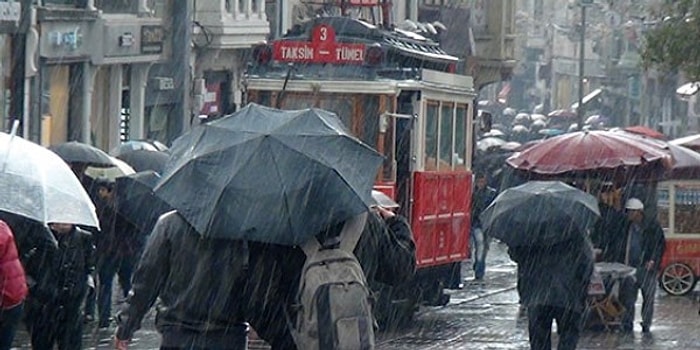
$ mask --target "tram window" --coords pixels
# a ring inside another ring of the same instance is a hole
[[[320,98],[319,101],[318,108],[330,111],[336,113],[346,127],[348,131],[352,131],[352,118],[354,110],[353,105],[353,98],[339,95],[328,95]],[[304,108],[312,107],[307,104]]]
[[[438,104],[429,103],[426,108],[426,119],[425,142],[425,170],[430,171],[437,170],[437,163],[438,121]]]
[[[373,147],[378,149],[377,145],[379,130],[379,117],[380,113],[379,108],[379,102],[380,96],[376,95],[363,95],[361,98],[361,105],[360,107],[364,118],[360,138],[364,142]]]
[[[467,107],[464,105],[457,105],[456,109],[455,118],[455,148],[454,152],[455,156],[455,166],[457,167],[464,168],[466,164],[467,146]]]
[[[453,144],[453,115],[454,109],[452,104],[447,103],[443,103],[441,107],[440,122],[440,134],[439,138],[440,142],[439,153],[439,160],[438,170],[443,171],[448,170],[452,170]]]

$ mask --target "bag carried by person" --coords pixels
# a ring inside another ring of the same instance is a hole
[[[297,347],[301,350],[359,350],[374,349],[375,342],[374,331],[375,324],[373,315],[371,298],[365,275],[353,251],[362,233],[367,217],[366,213],[347,220],[339,237],[340,243],[338,247],[324,248],[315,237],[301,246],[306,256],[296,300],[294,321],[290,321],[291,332]]]

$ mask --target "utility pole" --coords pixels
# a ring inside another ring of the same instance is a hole
[[[578,130],[582,130],[584,119],[584,109],[583,105],[584,91],[584,76],[585,72],[584,68],[585,62],[585,45],[586,21],[586,6],[592,4],[593,0],[580,0],[579,5],[581,8],[581,19],[580,38],[578,74],[578,95],[577,118],[577,124]]]
[[[172,2],[172,59],[170,63],[173,70],[174,85],[178,100],[174,105],[173,111],[168,120],[169,139],[171,141],[180,135],[188,129],[190,124],[192,115],[191,106],[191,89],[192,85],[190,61],[191,61],[191,51],[193,2],[190,0]]]

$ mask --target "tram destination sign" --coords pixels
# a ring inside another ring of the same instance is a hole
[[[336,41],[334,29],[328,25],[323,24],[312,28],[311,41],[275,41],[273,44],[273,59],[282,62],[309,63],[355,64],[363,64],[365,57],[365,45],[356,43],[344,43]]]

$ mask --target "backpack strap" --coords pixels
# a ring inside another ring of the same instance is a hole
[[[348,219],[345,223],[339,236],[340,240],[340,249],[353,254],[354,249],[358,242],[364,229],[367,219],[368,212],[365,212]],[[322,248],[322,247],[317,238],[313,237],[304,242],[300,247],[304,252],[307,257],[312,256]]]

